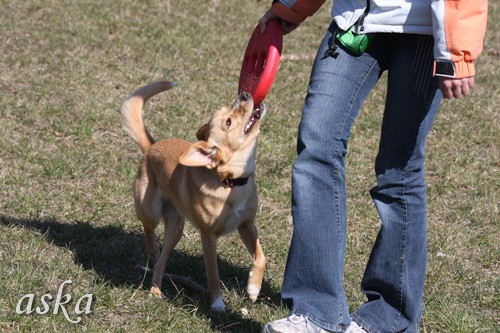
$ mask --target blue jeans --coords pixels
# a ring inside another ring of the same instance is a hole
[[[423,290],[426,270],[426,186],[424,176],[425,141],[442,97],[438,87],[438,79],[432,76],[433,54],[433,36],[398,34],[377,34],[372,44],[363,55],[353,55],[341,47],[337,58],[323,56],[336,25],[332,23],[319,49],[311,75],[299,130],[298,143],[298,157],[293,169],[292,211],[294,222],[294,231],[287,262],[282,295],[292,314],[304,315],[323,328],[332,331],[343,332],[352,318],[370,332],[417,332],[421,318]],[[381,219],[382,225],[370,256],[361,287],[367,298],[367,303],[350,315],[342,283],[343,277],[346,236],[346,220],[345,157],[353,123],[362,104],[385,70],[388,74],[388,88],[378,153],[375,163],[376,185],[370,192]]]

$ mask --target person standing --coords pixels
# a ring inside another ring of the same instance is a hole
[[[298,156],[293,168],[292,181],[292,209],[294,229],[288,256],[281,296],[290,309],[289,317],[268,323],[262,330],[267,333],[338,332],[418,332],[421,318],[426,265],[427,201],[424,175],[425,143],[442,98],[451,99],[466,96],[474,85],[475,68],[474,61],[482,51],[487,19],[487,0],[334,0],[332,12],[333,19],[319,48],[313,67],[303,108],[297,143]],[[350,315],[342,283],[346,238],[346,220],[345,159],[352,126],[364,101],[384,71],[388,71],[387,93],[378,152],[375,162],[376,185],[370,192],[382,223],[360,286],[368,301]],[[277,0],[259,21],[262,32],[269,20],[279,20],[285,33],[291,32],[322,6],[324,0]]]

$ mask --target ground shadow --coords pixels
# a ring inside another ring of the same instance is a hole
[[[142,233],[131,231],[126,231],[119,227],[113,226],[97,226],[84,221],[67,222],[63,223],[53,219],[18,219],[6,216],[0,215],[0,223],[8,226],[25,228],[40,233],[52,243],[60,247],[66,248],[74,253],[74,261],[85,269],[94,271],[108,283],[115,286],[132,286],[146,290],[150,288],[151,276],[149,272],[144,279],[144,271],[138,268],[147,263],[148,259],[145,253],[144,237]],[[210,318],[212,328],[224,332],[260,332],[261,324],[238,313],[230,312],[223,315],[217,315],[210,312],[209,307],[208,295],[188,290],[182,290],[165,279],[165,285],[164,290],[171,300],[180,305],[193,304],[199,309],[197,314],[205,318]],[[167,270],[172,273],[190,277],[202,286],[206,286],[206,281],[203,258],[202,254],[193,255],[176,249],[169,260]],[[247,297],[244,290],[246,285],[249,268],[235,265],[223,259],[219,258],[220,277],[226,289],[235,291],[243,297]],[[279,306],[281,302],[279,293],[264,281],[262,292],[262,301],[270,306]]]

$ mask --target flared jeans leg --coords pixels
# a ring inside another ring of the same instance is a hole
[[[353,314],[353,319],[371,332],[418,332],[422,313],[423,294],[426,271],[427,239],[427,203],[424,167],[426,139],[438,109],[442,96],[438,88],[438,78],[432,78],[432,50],[433,40],[432,36],[404,35],[397,35],[390,42],[401,47],[394,47],[388,67],[388,89],[378,154],[376,158],[375,169],[377,184],[370,192],[380,217],[382,225],[372,250],[365,272],[361,288],[369,300]]]

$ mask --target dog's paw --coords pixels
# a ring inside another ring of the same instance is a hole
[[[163,295],[160,289],[156,286],[152,286],[150,290],[149,295],[150,297],[163,298]]]
[[[226,311],[226,310],[223,299],[222,297],[218,297],[215,301],[212,302],[210,309],[212,312],[221,313],[225,313]]]
[[[260,286],[252,285],[254,284],[249,284],[247,287],[247,295],[248,293],[250,300],[255,303],[260,292]]]

